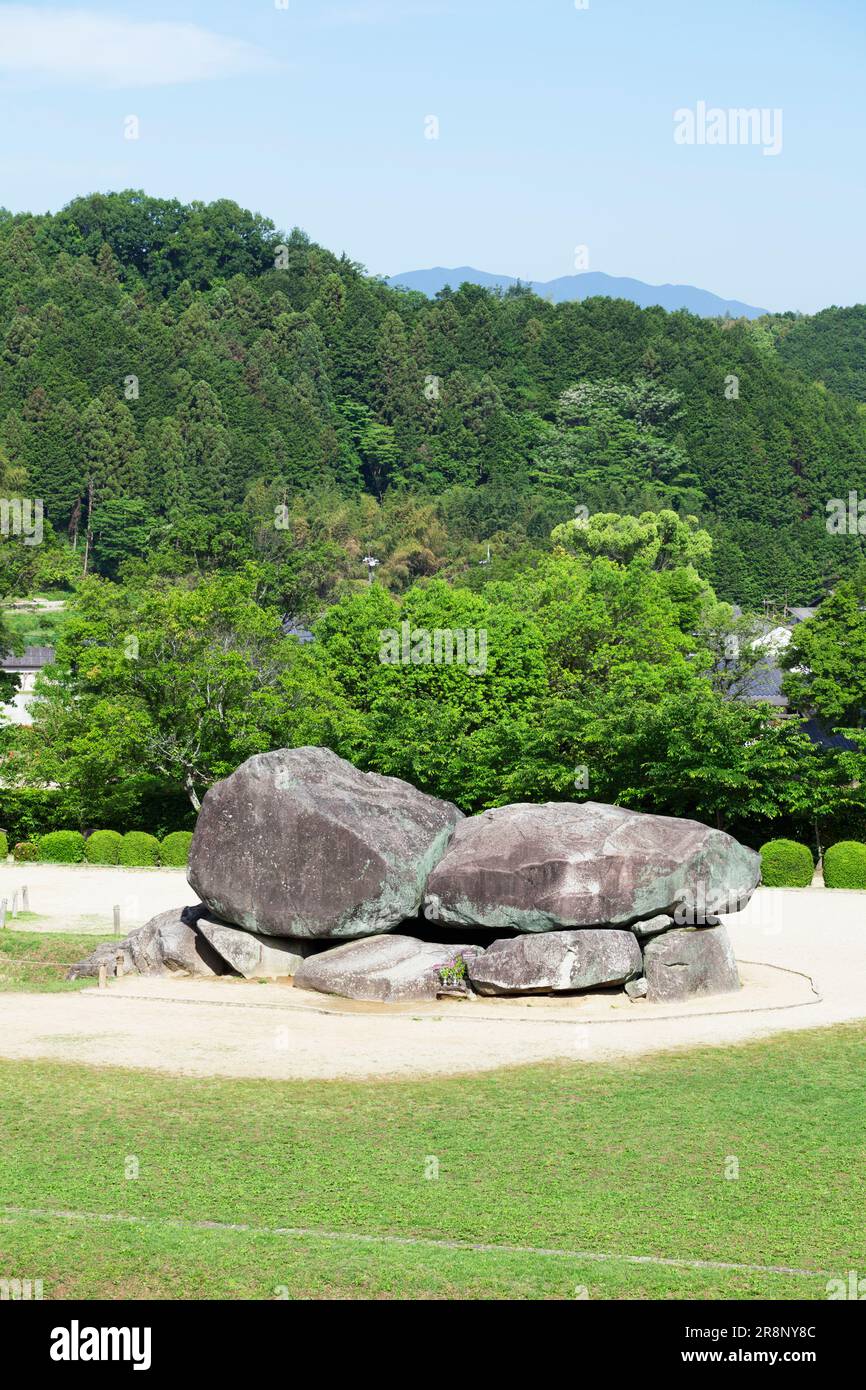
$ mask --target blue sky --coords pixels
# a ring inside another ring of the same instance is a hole
[[[435,264],[463,265],[543,280],[574,273],[576,246],[588,246],[589,268],[659,282],[687,282],[770,309],[803,309],[866,301],[863,243],[864,197],[866,0],[590,0],[586,10],[567,0],[310,0],[190,0],[57,3],[0,5],[0,202],[16,211],[56,209],[78,193],[132,186],[183,199],[230,197],[386,275]],[[674,142],[674,111],[708,107],[782,109],[784,146],[776,157],[751,144],[681,145]],[[139,139],[124,139],[124,121],[138,116]],[[425,139],[425,120],[438,118],[439,139]]]

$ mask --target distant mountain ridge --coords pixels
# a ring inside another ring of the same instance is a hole
[[[431,298],[448,285],[456,291],[462,283],[467,282],[485,287],[506,289],[519,283],[527,285],[537,294],[556,303],[581,300],[595,296],[627,299],[642,307],[660,306],[669,311],[685,309],[701,317],[733,316],[754,319],[766,314],[766,310],[735,300],[727,300],[708,291],[689,285],[651,285],[632,278],[612,276],[601,272],[585,272],[544,282],[520,281],[517,277],[498,275],[465,266],[454,268],[436,267],[424,270],[409,271],[389,278],[386,282],[393,287],[403,287],[421,292]]]

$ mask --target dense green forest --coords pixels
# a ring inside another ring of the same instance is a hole
[[[66,594],[54,667],[43,681],[32,728],[1,732],[5,764],[0,812],[13,837],[68,823],[166,831],[191,822],[206,788],[252,753],[280,745],[326,744],[361,766],[404,777],[471,810],[508,801],[590,797],[709,820],[758,843],[780,824],[820,845],[848,833],[866,805],[866,535],[827,530],[827,501],[866,493],[866,415],[862,406],[860,310],[719,322],[608,299],[553,305],[518,287],[502,295],[466,285],[432,300],[388,287],[355,264],[228,202],[187,206],[130,192],[78,199],[55,216],[0,215],[0,482],[7,498],[43,498],[46,533],[38,546],[13,533],[0,542],[0,592]],[[741,697],[761,656],[756,613],[788,603],[822,604],[785,655],[791,718]],[[382,658],[383,633],[484,633],[484,666]],[[813,716],[847,740],[817,745],[801,722]],[[5,648],[22,632],[20,614],[0,635]]]
[[[783,316],[772,320],[779,354],[783,361],[837,394],[866,404],[866,304],[843,308],[831,307],[809,317]]]
[[[71,534],[100,574],[114,574],[125,559],[160,548],[252,558],[280,502],[311,518],[334,513],[333,500],[393,496],[431,505],[436,527],[428,535],[401,538],[411,552],[392,567],[391,580],[474,559],[473,545],[491,543],[495,565],[523,547],[546,549],[551,528],[576,509],[634,511],[666,505],[697,516],[715,539],[710,575],[720,597],[743,604],[814,602],[856,564],[861,538],[826,534],[826,501],[866,489],[866,419],[858,407],[858,339],[843,351],[820,317],[803,323],[715,321],[604,299],[555,306],[519,289],[502,295],[466,285],[433,301],[389,288],[353,263],[228,202],[190,206],[129,192],[78,199],[55,216],[0,215],[0,431],[8,465],[22,470],[57,534]],[[310,541],[327,545],[328,535],[311,520]],[[286,607],[304,605],[305,595],[288,589]],[[360,547],[377,539],[361,519]]]

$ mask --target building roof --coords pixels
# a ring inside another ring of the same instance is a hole
[[[0,664],[0,669],[8,673],[32,671],[41,669],[54,661],[55,653],[55,648],[51,646],[27,646],[22,654],[18,655],[7,653]]]

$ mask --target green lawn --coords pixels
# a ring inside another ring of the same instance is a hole
[[[24,932],[8,927],[0,931],[0,992],[14,991],[41,992],[70,991],[93,985],[94,979],[67,981],[65,976],[69,966],[90,954],[101,941],[113,939],[110,935],[90,935],[67,933]],[[18,922],[26,919],[39,920],[35,914],[20,913],[14,920]]]
[[[288,1083],[205,1080],[45,1063],[0,1062],[0,1277],[43,1278],[46,1297],[574,1298],[582,1286],[591,1298],[824,1298],[826,1274],[866,1268],[862,1217],[866,1168],[865,1026],[853,1025],[728,1049],[710,1049],[618,1065],[573,1064],[512,1070],[470,1078],[403,1083]],[[686,1269],[627,1262],[625,1255],[794,1267],[805,1274]],[[33,1214],[58,1210],[140,1217],[137,1224]],[[520,1246],[518,1251],[437,1248],[433,1241]],[[606,1261],[544,1253],[552,1250],[612,1254]],[[249,1225],[250,1230],[205,1229],[194,1222]],[[739,1179],[725,1178],[731,1157],[739,1162]],[[386,1236],[411,1237],[420,1244],[387,1243]]]

